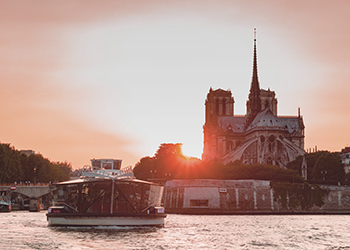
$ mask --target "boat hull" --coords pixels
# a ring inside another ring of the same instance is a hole
[[[11,210],[9,206],[5,207],[1,207],[0,209],[0,212],[11,212]]]
[[[2,201],[0,203],[0,212],[10,212],[11,210],[11,206],[8,204]]]
[[[157,214],[153,215],[149,214],[136,215],[102,214],[98,214],[94,215],[90,214],[47,214],[48,225],[51,226],[160,226],[164,226],[164,220],[166,216],[165,214]]]

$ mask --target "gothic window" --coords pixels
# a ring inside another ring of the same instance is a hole
[[[279,153],[282,153],[284,148],[282,143],[279,141],[277,141],[277,149]]]
[[[222,114],[225,115],[226,115],[226,99],[223,99],[222,104]]]
[[[269,101],[267,99],[265,102],[265,109],[268,108],[269,108]]]
[[[268,138],[269,144],[268,143],[268,148],[269,152],[270,152],[272,153],[275,149],[275,137],[274,135],[270,135]]]
[[[227,150],[228,152],[233,151],[234,147],[234,143],[232,141],[228,141],[227,146]]]
[[[215,103],[216,107],[215,105],[216,110],[216,115],[219,115],[219,99],[217,99],[215,100],[216,104]]]
[[[260,136],[260,140],[262,144],[265,140],[265,138],[262,134],[262,136]]]

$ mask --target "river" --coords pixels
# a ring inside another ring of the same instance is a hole
[[[331,250],[350,249],[350,216],[338,215],[290,215],[242,216],[219,216],[180,215],[168,214],[164,228],[142,227],[67,227],[55,228],[47,226],[46,211],[36,212],[15,211],[8,213],[0,213],[0,249],[7,250],[24,249],[118,249],[122,250],[129,249],[309,249],[320,249]]]

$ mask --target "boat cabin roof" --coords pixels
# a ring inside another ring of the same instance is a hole
[[[54,185],[68,185],[81,184],[95,182],[107,182],[112,181],[112,179],[104,178],[81,178],[79,179],[71,180],[57,183]],[[159,185],[161,184],[145,181],[137,179],[116,179],[113,181],[118,182],[130,182],[147,184],[154,185]]]

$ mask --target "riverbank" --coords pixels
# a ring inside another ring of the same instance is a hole
[[[254,180],[226,180],[198,179],[196,180],[175,180],[167,181],[165,185],[164,204],[167,213],[188,214],[212,214],[245,215],[252,214],[257,215],[261,214],[265,215],[269,214],[274,215],[279,214],[283,215],[292,214],[350,214],[350,187],[346,186],[335,186],[327,185],[313,186],[307,185],[299,184],[299,190],[295,189],[292,197],[290,190],[277,193],[271,186],[270,181]],[[321,194],[314,195],[318,190]]]

